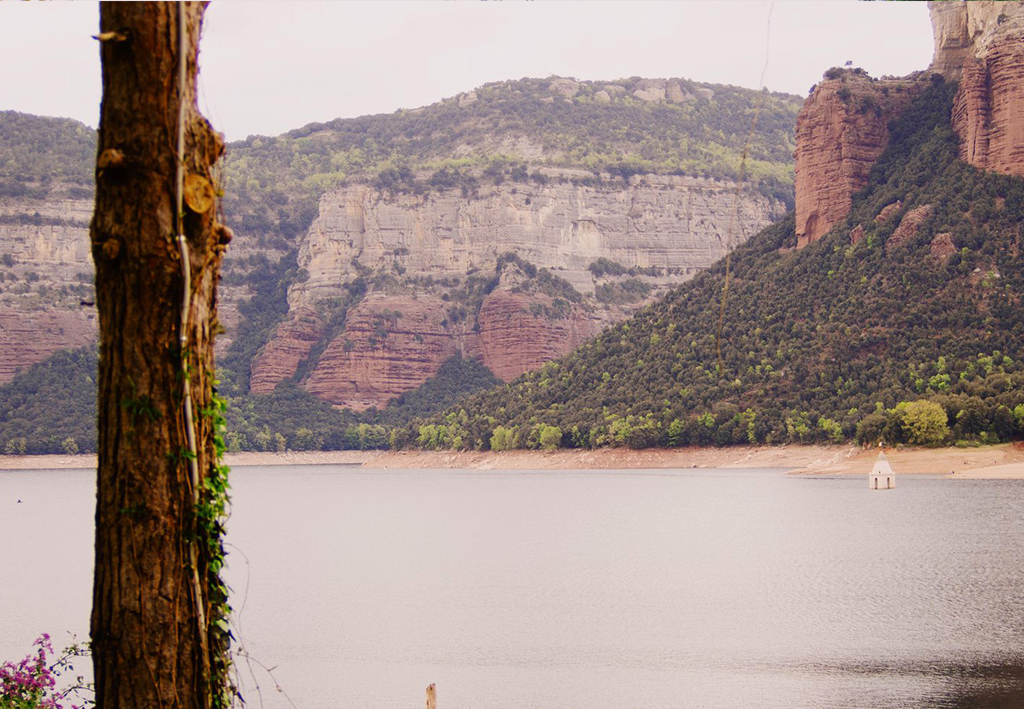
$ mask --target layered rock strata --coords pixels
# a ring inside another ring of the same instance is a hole
[[[447,326],[444,303],[436,297],[402,298],[370,295],[349,313],[344,332],[330,342],[305,385],[307,390],[326,401],[358,410],[381,405],[397,395],[414,388],[435,374],[443,362],[456,353],[458,343],[454,334]]]
[[[59,187],[55,187],[56,196],[46,200],[0,200],[0,384],[8,382],[19,371],[50,356],[57,350],[77,348],[95,342],[98,332],[92,292],[92,266],[87,225],[92,213],[92,201],[61,197]]]
[[[69,310],[43,310],[27,311],[0,306],[0,384],[8,383],[20,370],[44,360],[58,350],[79,348],[94,343],[97,339],[98,325],[94,310],[81,312]]]
[[[958,80],[968,59],[981,59],[998,46],[1020,39],[1024,32],[1024,5],[1019,2],[1001,2],[990,0],[976,0],[969,2],[928,2],[934,37],[934,53],[930,70],[941,73],[949,79]]]
[[[539,267],[549,268],[584,292],[594,291],[594,281],[587,267],[601,257],[628,267],[656,267],[685,277],[713,263],[727,250],[783,214],[786,206],[757,194],[745,193],[739,202],[738,219],[729,234],[734,185],[700,178],[648,176],[625,185],[621,183],[595,187],[564,183],[541,186],[531,183],[508,183],[483,189],[477,198],[467,198],[457,191],[439,191],[426,196],[404,195],[389,196],[370,186],[356,185],[329,193],[321,199],[320,210],[299,250],[298,265],[309,273],[308,280],[289,291],[289,302],[293,308],[342,294],[342,285],[367,270],[408,276],[457,277],[492,267],[500,254],[511,252]]]
[[[88,229],[93,210],[92,199],[70,198],[61,184],[52,184],[50,197],[43,199],[0,198],[0,385],[8,382],[16,373],[62,349],[73,349],[94,343],[99,335],[94,305],[93,268]],[[242,279],[236,277],[231,285],[220,285],[218,318],[229,334],[217,338],[217,352],[223,354],[239,321],[238,302],[252,294]],[[240,233],[231,244],[226,268],[230,269],[242,258],[261,252],[273,260],[281,255],[257,247],[255,238]]]
[[[324,334],[324,323],[313,308],[299,308],[290,314],[289,318],[277,327],[276,334],[260,351],[251,363],[250,390],[255,393],[262,394],[268,393],[274,389],[278,383],[294,374],[300,362],[308,356],[313,346],[320,341]]]
[[[254,393],[266,393],[294,374],[299,363],[324,336],[330,338],[309,377],[301,384],[314,394],[330,402],[357,410],[385,406],[388,401],[432,377],[446,360],[456,354],[466,358],[478,358],[497,376],[507,381],[569,352],[613,321],[606,311],[598,312],[592,305],[572,303],[535,289],[535,284],[515,266],[505,266],[495,288],[484,297],[477,312],[453,315],[460,308],[434,294],[371,293],[347,313],[346,324],[339,334],[325,334],[322,321],[311,308],[300,308],[278,327],[274,336],[254,360],[250,388]]]
[[[956,3],[960,5],[994,5],[989,14],[999,11],[1002,22],[991,20],[988,24],[967,22],[973,42],[970,54],[964,58],[960,74],[960,85],[954,101],[952,120],[954,129],[960,138],[960,158],[979,168],[1011,175],[1024,176],[1024,49],[1024,4],[1017,2],[1002,3]],[[977,12],[965,7],[960,13],[971,20]]]
[[[960,157],[978,168],[1024,176],[1024,77],[1024,2],[929,2],[935,46],[931,70],[959,83],[951,122],[960,139]],[[832,78],[817,85],[798,116],[796,135],[796,228],[799,248],[813,242],[844,218],[850,207],[852,194],[866,185],[869,170],[888,142],[887,125],[925,84],[908,79],[872,80],[854,70],[829,70]]]
[[[385,194],[364,184],[343,188],[321,198],[320,212],[299,249],[299,264],[309,276],[289,291],[291,314],[253,365],[253,391],[267,391],[294,374],[298,362],[311,348],[309,331],[295,331],[296,314],[346,294],[346,286],[359,277],[371,283],[371,294],[348,314],[345,329],[327,345],[304,386],[317,396],[338,405],[361,409],[377,406],[425,381],[453,354],[480,358],[498,377],[509,380],[571,350],[609,324],[628,315],[666,289],[689,278],[783,213],[786,205],[759,195],[743,194],[738,205],[738,219],[731,224],[734,185],[705,179],[655,176],[595,186],[572,184],[568,178],[590,175],[549,172],[553,184],[508,183],[484,188],[472,199],[453,190],[421,196]],[[507,252],[568,282],[585,298],[577,303],[530,286],[517,269],[504,269],[499,283],[457,319],[448,314],[460,304],[449,300],[469,276],[493,277],[498,257]],[[597,286],[632,279],[644,282],[649,296],[637,302],[611,305],[594,297]],[[616,273],[596,273],[590,268],[602,258]]]
[[[959,80],[959,88],[954,101],[952,124],[960,139],[960,158],[979,168],[1014,175],[1024,175],[1024,123],[1019,119],[1024,113],[1024,2],[928,2],[936,41],[932,69],[953,80]]]
[[[566,317],[554,319],[533,314],[530,307],[538,302],[518,293],[499,291],[488,296],[480,310],[480,335],[479,342],[482,361],[497,377],[505,381],[511,381],[527,371],[537,368],[547,362],[567,354],[600,331],[601,320],[591,317],[581,308],[573,308]]]

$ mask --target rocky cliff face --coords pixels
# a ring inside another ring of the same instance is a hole
[[[253,393],[262,394],[271,392],[278,383],[294,374],[300,362],[308,357],[311,350],[324,336],[324,322],[313,308],[299,308],[290,313],[289,318],[277,327],[277,336],[260,351],[251,366],[250,389]]]
[[[505,381],[511,381],[525,372],[536,368],[551,360],[567,354],[598,332],[612,320],[581,306],[572,306],[563,314],[554,317],[548,309],[554,300],[548,296],[532,296],[502,288],[491,293],[484,301],[479,313],[479,350],[482,361],[497,377]]]
[[[62,184],[50,186],[50,196],[41,199],[0,197],[0,384],[8,382],[16,373],[62,349],[72,349],[95,343],[99,335],[94,303],[93,268],[88,229],[93,210],[92,198],[70,197]],[[229,334],[234,332],[239,319],[237,303],[251,294],[243,279],[235,279],[232,285],[221,284],[218,308],[219,318]],[[251,254],[267,250],[258,248],[255,237],[243,234],[232,243],[228,269]],[[223,352],[232,340],[230,334],[217,338],[217,352]]]
[[[296,353],[310,347],[294,331],[295,314],[343,296],[347,285],[360,278],[369,283],[371,294],[350,313],[343,331],[329,343],[304,385],[314,394],[339,405],[361,408],[384,405],[389,399],[422,383],[453,353],[479,357],[498,377],[508,380],[568,352],[608,324],[622,318],[669,287],[687,279],[784,212],[783,203],[744,193],[739,202],[739,218],[729,234],[734,185],[711,180],[655,176],[592,186],[571,183],[572,173],[551,174],[552,184],[506,183],[483,188],[475,198],[447,190],[423,196],[386,194],[361,184],[327,194],[299,252],[299,264],[309,275],[288,293],[292,314],[261,353],[253,369],[253,384],[265,392],[295,372]],[[494,271],[500,254],[510,253],[572,286],[563,294],[549,282],[522,275],[518,267]],[[495,279],[474,298],[465,295],[473,279]],[[604,262],[608,270],[590,268]]]
[[[960,78],[960,85],[953,107],[953,125],[960,138],[960,158],[979,168],[1014,175],[1024,175],[1024,83],[1024,4],[1017,2],[973,2],[969,3],[929,3],[936,35],[936,52],[932,67],[952,78]]]
[[[6,198],[0,202],[0,384],[7,383],[20,369],[45,359],[56,350],[83,346],[95,341],[97,330],[92,291],[92,266],[89,248],[88,224],[92,211],[91,200],[69,198],[56,189],[53,198],[44,200]]]
[[[1024,9],[1019,2],[999,2],[991,0],[976,0],[972,2],[928,2],[934,37],[934,53],[930,70],[938,72],[953,80],[959,79],[967,59],[978,59],[989,53],[995,46],[1014,39],[1019,40],[1024,29]]]
[[[866,185],[870,169],[888,143],[888,123],[906,107],[922,85],[912,80],[875,80],[853,71],[832,70],[828,75],[836,76],[818,84],[806,101],[797,119],[796,136],[796,229],[799,248],[814,242],[845,217],[850,208],[852,195]]]
[[[329,402],[359,410],[381,405],[400,393],[414,388],[435,374],[443,362],[457,351],[456,335],[445,321],[444,303],[438,298],[430,296],[406,297],[371,295],[348,314],[345,331],[331,341],[304,385],[313,394]],[[287,334],[280,332],[270,344],[282,340]]]
[[[739,206],[739,220],[733,229],[733,244],[726,244],[734,185],[700,178],[648,176],[625,185],[585,186],[566,183],[545,185],[509,183],[483,189],[478,196],[469,198],[456,191],[440,191],[425,196],[405,195],[390,196],[363,184],[325,194],[319,212],[299,250],[298,264],[308,272],[309,279],[293,288],[288,299],[294,308],[341,294],[342,284],[366,272],[439,278],[459,277],[493,266],[499,254],[511,252],[533,264],[553,270],[583,292],[594,291],[594,281],[587,266],[602,257],[628,267],[654,267],[679,275],[691,274],[717,260],[729,248],[785,211],[782,204],[759,195],[744,195]]]
[[[317,344],[327,345],[303,385],[312,393],[330,402],[357,410],[385,406],[389,400],[425,382],[453,355],[479,359],[495,374],[506,381],[569,352],[612,321],[590,305],[569,302],[536,289],[534,281],[513,265],[504,265],[493,289],[483,297],[474,313],[426,288],[418,292],[373,292],[348,311],[344,329],[336,334],[325,333],[322,320],[311,307],[299,307],[287,318],[253,363],[250,389],[256,393],[268,393],[281,381],[292,375]]]

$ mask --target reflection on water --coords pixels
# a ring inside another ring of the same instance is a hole
[[[529,472],[377,471],[312,466],[288,468],[245,468],[235,471],[228,572],[242,637],[300,707],[404,708],[420,702],[426,684],[437,681],[441,707],[551,709],[606,705],[653,708],[700,707],[1023,707],[1024,691],[1024,484],[1019,481],[971,481],[903,477],[896,492],[870,492],[862,478],[796,478],[769,471],[587,471]],[[18,556],[19,575],[0,582],[0,606],[24,611],[0,616],[0,657],[22,654],[38,631],[68,628],[84,634],[88,618],[92,499],[90,474],[68,472],[0,473],[0,537]],[[265,674],[242,677],[250,700],[258,679],[266,707],[287,706]]]
[[[1018,662],[1013,664],[959,665],[929,668],[929,672],[949,678],[950,688],[922,702],[922,706],[938,707],[954,709],[1019,709],[1024,706],[1024,666]]]

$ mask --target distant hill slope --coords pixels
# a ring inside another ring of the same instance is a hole
[[[316,202],[327,189],[355,180],[397,190],[426,190],[477,178],[493,181],[527,168],[550,166],[626,176],[639,173],[680,174],[732,180],[759,100],[757,91],[731,86],[698,83],[683,79],[657,80],[634,78],[612,81],[579,81],[555,78],[496,82],[419,109],[311,124],[276,137],[253,136],[229,145],[224,168],[226,185],[225,210],[239,228],[287,239],[304,229],[315,214]],[[750,181],[761,193],[792,203],[794,124],[803,99],[789,94],[763,92],[759,123],[751,148]]]
[[[225,162],[226,212],[243,231],[269,247],[298,242],[294,273],[286,277],[287,315],[261,318],[265,327],[242,329],[223,361],[225,382],[263,394],[298,373],[297,384],[327,402],[356,409],[379,408],[433,376],[448,357],[477,358],[505,381],[562,354],[710,264],[736,244],[781,216],[792,203],[792,157],[797,97],[672,79],[585,82],[551,77],[494,83],[417,110],[312,125],[273,139],[256,137],[231,147]],[[535,293],[497,265],[507,252],[572,286],[565,295]],[[740,156],[758,110],[757,130],[751,139],[750,187],[734,202]],[[311,228],[292,238],[301,221],[292,219],[313,204],[319,209]],[[350,295],[357,283],[366,296],[357,303]]]
[[[949,120],[954,85],[930,87],[891,127],[891,144],[872,170],[869,186],[855,196],[849,217],[819,241],[797,252],[792,217],[763,231],[733,252],[718,367],[716,334],[727,272],[724,260],[627,321],[612,328],[568,356],[503,387],[470,397],[449,413],[408,427],[397,437],[400,444],[433,447],[512,447],[688,444],[846,440],[929,443],[959,440],[1000,440],[1020,436],[1024,409],[1024,258],[1021,253],[1024,217],[1024,180],[979,171],[957,159],[958,144]]]
[[[49,196],[52,188],[60,184],[76,188],[70,196],[74,198],[91,197],[93,190],[93,175],[96,147],[96,132],[76,120],[35,116],[14,111],[0,111],[0,197],[40,199]]]
[[[336,445],[339,437],[316,429],[311,418],[321,408],[287,385],[278,408],[272,400],[245,408],[251,367],[289,311],[288,292],[311,275],[297,259],[324,192],[343,184],[381,196],[373,206],[397,215],[409,201],[424,205],[444,201],[445,214],[471,208],[480,210],[513,194],[518,202],[506,210],[522,217],[533,196],[533,212],[554,212],[565,219],[544,228],[554,233],[571,226],[581,242],[598,240],[596,229],[629,231],[637,222],[652,242],[623,241],[633,251],[614,264],[569,248],[586,280],[597,286],[570,319],[562,299],[525,283],[500,288],[485,313],[484,334],[504,328],[521,343],[516,327],[551,326],[538,335],[538,357],[548,358],[570,325],[578,331],[576,341],[597,330],[606,311],[618,318],[692,270],[651,265],[667,251],[658,244],[666,225],[646,222],[653,216],[672,226],[684,221],[696,237],[672,248],[693,250],[701,267],[726,248],[722,227],[733,198],[730,182],[704,178],[733,178],[754,110],[762,109],[752,147],[751,178],[757,192],[741,205],[741,216],[760,226],[792,203],[794,120],[800,106],[799,97],[688,81],[631,78],[601,83],[554,78],[498,82],[419,109],[310,125],[275,138],[255,137],[230,144],[222,173],[225,221],[235,228],[220,293],[220,319],[225,328],[217,363],[226,394],[236,396],[238,446],[264,445],[266,425],[290,445]],[[0,383],[59,350],[75,350],[75,367],[86,361],[77,349],[91,343],[95,330],[88,234],[97,133],[77,121],[0,111],[0,302],[0,365]],[[344,258],[344,266],[361,277],[335,279],[335,286],[366,286],[371,297],[350,318],[366,337],[340,336],[370,350],[384,314],[413,316],[415,303],[400,308],[380,299],[385,295],[433,297],[421,310],[439,319],[458,346],[437,354],[437,365],[460,352],[465,358],[417,390],[402,386],[408,398],[385,410],[383,395],[364,419],[375,425],[394,425],[452,402],[435,394],[440,383],[458,380],[446,395],[491,383],[488,375],[473,363],[481,347],[473,343],[483,292],[499,276],[492,260],[474,253],[458,276],[422,277],[415,269],[421,254],[395,247],[380,264]],[[65,415],[55,428],[34,417],[47,409],[47,397],[62,395],[40,379],[20,378],[0,392],[21,402],[0,421],[0,449],[15,438],[36,450],[56,450],[69,435],[86,451],[92,412],[82,401],[77,424]],[[346,324],[346,311],[330,297],[310,300],[324,321],[322,337],[294,373],[306,372]],[[587,202],[588,220],[573,217],[581,193],[618,218],[621,200],[637,202],[620,226]],[[275,423],[274,412],[290,407],[309,415]],[[348,430],[353,417],[332,417],[327,428]],[[56,353],[45,367],[70,367],[73,360]],[[502,212],[495,212],[493,229],[507,231]],[[419,346],[425,335],[410,329],[411,347]],[[492,345],[487,351],[499,358],[508,348]],[[318,258],[317,268],[330,270],[330,258]],[[292,435],[301,428],[313,431],[312,438]]]

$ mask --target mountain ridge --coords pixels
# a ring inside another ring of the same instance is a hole
[[[447,413],[407,427],[397,438],[405,446],[478,448],[627,445],[631,446],[846,440],[928,443],[1003,440],[1021,435],[1024,418],[1024,370],[1021,365],[1024,324],[1018,308],[1023,290],[1019,224],[1024,216],[1024,180],[978,170],[958,160],[959,142],[950,118],[956,86],[936,80],[890,125],[891,139],[848,215],[819,240],[799,249],[792,215],[733,251],[722,342],[723,371],[719,370],[716,333],[727,265],[722,261],[573,353],[517,380],[511,386],[475,395]],[[914,425],[939,411],[940,424],[921,433]]]

